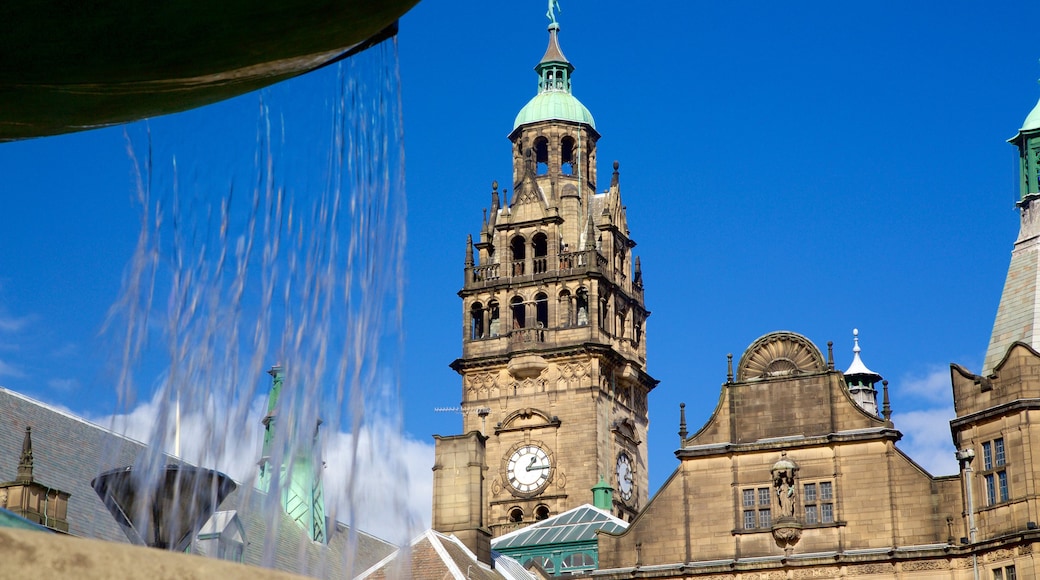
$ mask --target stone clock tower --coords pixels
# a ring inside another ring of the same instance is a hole
[[[552,23],[546,53],[535,68],[539,79],[539,93],[518,113],[510,137],[513,162],[512,196],[495,182],[477,241],[467,239],[462,297],[462,356],[450,365],[462,376],[463,437],[437,437],[434,494],[434,529],[458,534],[465,530],[494,537],[593,500],[591,490],[602,478],[614,489],[611,512],[630,521],[648,499],[647,452],[647,396],[657,383],[646,371],[646,309],[641,271],[621,199],[617,161],[608,187],[597,194],[597,132],[593,116],[571,93],[573,66],[564,56],[558,41],[559,25]]]

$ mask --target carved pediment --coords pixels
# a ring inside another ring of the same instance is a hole
[[[805,337],[795,333],[781,331],[768,334],[758,339],[749,346],[740,359],[737,374],[737,382],[774,379],[826,371],[826,363],[819,349]]]
[[[625,440],[635,445],[639,445],[641,442],[638,438],[638,436],[635,423],[629,418],[625,418],[614,421],[611,426],[611,430],[616,436]]]
[[[496,434],[505,431],[510,431],[550,427],[558,427],[561,421],[556,417],[536,408],[525,408],[516,410],[505,417],[501,422],[497,424],[495,430]]]

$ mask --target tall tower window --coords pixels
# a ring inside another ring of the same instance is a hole
[[[484,337],[484,312],[482,304],[476,301],[471,308],[471,340],[480,339]]]
[[[588,290],[584,288],[580,288],[577,292],[577,298],[576,303],[577,307],[576,312],[576,324],[579,326],[584,326],[588,325],[589,319],[589,311]]]
[[[565,328],[570,327],[574,325],[574,303],[571,294],[569,290],[564,289],[559,293],[558,311],[559,326]]]
[[[573,175],[575,171],[574,163],[575,161],[575,139],[569,136],[565,136],[561,141],[561,170],[564,175]]]
[[[489,336],[493,338],[500,335],[500,315],[499,306],[497,301],[491,300],[488,305],[488,315],[489,321],[488,332]]]
[[[547,272],[548,239],[545,233],[540,232],[534,235],[532,240],[533,258],[534,256],[533,267],[533,273],[537,274]]]
[[[516,296],[511,299],[511,312],[513,320],[513,329],[521,329],[526,327],[525,305],[522,297]]]
[[[544,175],[548,173],[549,152],[548,143],[548,139],[544,137],[537,137],[534,142],[534,147],[536,166],[536,175]]]
[[[549,324],[548,303],[548,296],[544,293],[539,292],[535,297],[536,323],[537,328],[548,328]]]
[[[512,255],[512,275],[515,276],[523,275],[525,272],[526,242],[522,236],[517,236],[512,239],[510,244]]]

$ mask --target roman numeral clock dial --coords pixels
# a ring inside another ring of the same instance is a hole
[[[551,456],[541,447],[533,444],[527,444],[516,449],[508,458],[506,466],[506,477],[513,490],[522,494],[531,494],[543,488],[548,481],[552,470]]]

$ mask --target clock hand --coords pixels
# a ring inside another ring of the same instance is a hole
[[[551,468],[548,464],[544,465],[536,465],[536,457],[532,456],[529,464],[526,468],[526,471],[531,472],[529,471],[543,470]]]

